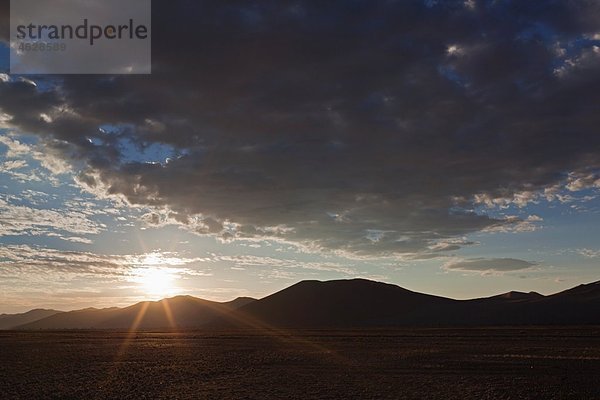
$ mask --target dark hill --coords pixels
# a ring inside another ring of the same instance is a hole
[[[512,301],[528,301],[545,297],[537,292],[531,292],[527,293],[515,291],[510,291],[510,292],[491,297],[491,299],[505,300]]]
[[[259,321],[267,326],[301,328],[422,326],[458,326],[600,324],[600,284],[596,283],[581,286],[550,296],[544,296],[538,293],[511,292],[487,298],[460,301],[413,292],[393,285],[357,279],[324,282],[304,281],[237,310],[233,315],[236,323],[247,321]]]
[[[579,302],[596,301],[600,301],[600,281],[588,284],[582,284],[575,287],[553,295],[547,297],[549,301],[560,301],[567,300],[573,302]]]
[[[177,329],[202,327],[215,318],[227,313],[240,306],[245,305],[255,300],[247,298],[239,298],[230,302],[222,303],[209,301],[189,296],[178,296],[176,297],[155,302],[142,302],[125,308],[87,309],[63,313],[39,320],[32,323],[21,325],[18,329]]]
[[[600,281],[592,283],[580,285],[574,288],[566,290],[562,292],[545,297],[537,301],[532,301],[524,305],[523,308],[530,313],[530,319],[532,323],[541,324],[571,325],[578,324],[600,324]]]
[[[61,313],[63,311],[40,309],[35,309],[25,313],[15,314],[4,314],[0,315],[0,330],[5,330],[12,329],[21,325],[30,323],[53,315]]]
[[[410,291],[394,285],[360,279],[320,282],[322,281],[304,281],[239,309],[240,320],[251,319],[266,322],[271,325],[291,327],[358,327],[402,324],[405,320],[416,322],[421,320],[420,313],[428,309],[455,304],[455,300]]]

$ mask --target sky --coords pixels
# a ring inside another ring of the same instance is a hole
[[[9,75],[8,1],[0,1],[0,313],[20,312],[39,307],[69,310],[87,307],[121,306],[183,293],[222,302],[240,296],[262,297],[305,279],[344,279],[360,277],[397,284],[408,289],[461,299],[493,295],[511,290],[532,291],[548,294],[600,279],[600,3],[591,1],[426,0],[262,1],[155,1],[152,9],[152,75]]]

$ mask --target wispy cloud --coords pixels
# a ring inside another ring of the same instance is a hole
[[[485,229],[481,232],[492,233],[513,233],[534,232],[540,229],[543,221],[543,218],[536,215],[530,215],[525,218],[521,218],[516,216],[507,216],[502,219],[503,222]]]
[[[476,273],[488,275],[501,275],[505,273],[516,272],[522,272],[528,270],[530,270],[539,265],[538,263],[510,258],[473,258],[469,259],[456,259],[444,264],[442,268],[447,271]]]
[[[0,236],[21,235],[30,235],[32,236],[54,234],[94,235],[99,233],[107,228],[104,224],[91,219],[85,214],[75,210],[61,209],[45,209],[13,204],[6,200],[6,196],[0,196]]]
[[[239,255],[240,256],[213,255],[205,259],[206,261],[217,262],[219,261],[231,263],[236,267],[253,267],[276,268],[305,269],[319,271],[323,271],[336,272],[351,275],[357,272],[353,269],[338,263],[326,262],[311,262],[263,256]]]
[[[581,255],[588,258],[600,258],[600,250],[596,250],[584,248],[582,249],[578,249],[577,252]]]

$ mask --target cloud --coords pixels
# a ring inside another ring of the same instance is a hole
[[[266,268],[269,270],[281,270],[290,269],[288,270],[300,269],[316,271],[335,272],[350,276],[356,275],[357,271],[353,269],[338,263],[326,262],[313,262],[285,259],[263,256],[241,255],[237,256],[219,255],[214,254],[210,257],[203,260],[206,262],[224,262],[231,263],[234,268]]]
[[[519,6],[507,1],[484,5],[477,2],[313,2],[293,0],[250,4],[243,1],[161,2],[153,7],[153,74],[149,76],[93,76],[37,77],[38,87],[21,80],[0,81],[0,114],[13,131],[36,133],[45,153],[62,162],[56,171],[71,170],[91,193],[124,197],[130,204],[150,207],[169,216],[166,222],[183,225],[198,233],[226,239],[279,240],[316,251],[330,251],[359,256],[431,257],[435,244],[484,230],[520,223],[473,211],[479,204],[525,206],[543,197],[547,188],[577,189],[595,185],[596,180],[571,180],[571,176],[588,176],[600,170],[600,115],[590,104],[598,104],[600,75],[593,36],[600,30],[598,3],[544,2]],[[448,252],[470,244],[464,243],[445,247]],[[148,216],[151,223],[166,223]]]
[[[23,160],[19,160],[17,161],[7,161],[0,164],[0,174],[4,174],[9,176],[13,179],[18,181],[23,182],[41,181],[43,179],[35,173],[37,172],[30,170],[22,171],[28,167],[27,163]]]
[[[6,147],[5,151],[0,153],[6,161],[0,163],[0,173],[8,176],[13,180],[23,183],[30,182],[48,182],[56,187],[60,185],[57,175],[66,173],[71,171],[69,164],[66,162],[57,154],[50,149],[45,147],[43,143],[31,144],[22,143],[17,138],[18,135],[10,131],[6,131],[0,130],[0,144]],[[29,164],[35,164],[35,167]]]
[[[90,239],[81,237],[72,236],[70,237],[61,237],[61,239],[74,243],[91,244],[94,242]]]
[[[493,258],[489,259],[483,258],[474,258],[468,259],[454,260],[444,264],[443,269],[447,271],[468,272],[475,272],[489,274],[502,274],[508,272],[512,272],[528,270],[538,265],[537,263],[511,258]]]
[[[3,275],[26,274],[30,275],[51,273],[60,275],[65,273],[78,274],[109,275],[114,276],[123,274],[123,258],[116,256],[106,256],[85,252],[64,251],[37,246],[19,245],[5,245],[0,247],[0,263]]]
[[[44,235],[48,236],[51,234],[61,236],[65,233],[80,235],[97,234],[105,230],[106,226],[102,223],[92,220],[85,214],[76,210],[59,210],[29,207],[30,206],[13,204],[7,196],[0,195],[0,236],[29,235]],[[64,239],[73,241],[73,237]],[[87,239],[78,238],[79,241]]]
[[[589,173],[587,174],[571,174],[569,177],[569,181],[567,185],[567,189],[574,192],[582,190],[589,188],[600,188],[600,173]]]
[[[524,219],[516,216],[508,216],[503,219],[504,223],[500,224],[484,229],[483,232],[490,233],[514,233],[533,232],[539,230],[544,219],[536,215],[530,215]]]
[[[23,160],[17,160],[13,161],[8,161],[1,164],[0,168],[4,171],[10,171],[23,168],[27,166],[27,163]]]
[[[599,258],[600,256],[600,250],[587,249],[585,248],[583,249],[578,249],[577,252],[581,255],[588,258]]]
[[[9,159],[14,158],[19,158],[25,155],[30,154],[31,148],[27,145],[23,144],[20,142],[7,135],[0,135],[0,143],[6,146],[7,150],[4,156]]]
[[[88,252],[67,251],[39,246],[17,245],[5,245],[0,247],[0,274],[4,276],[25,274],[29,275],[53,273],[55,277],[62,274],[81,275],[95,275],[109,277],[128,277],[134,271],[140,268],[159,266],[172,269],[180,273],[190,275],[197,275],[201,273],[184,267],[197,262],[201,259],[181,257],[168,252],[156,252],[145,254],[105,255]]]

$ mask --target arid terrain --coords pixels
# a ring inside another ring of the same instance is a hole
[[[0,332],[0,399],[362,399],[600,399],[600,328],[519,328],[424,329],[319,331],[219,332],[186,331],[176,333],[144,332],[76,331]]]

